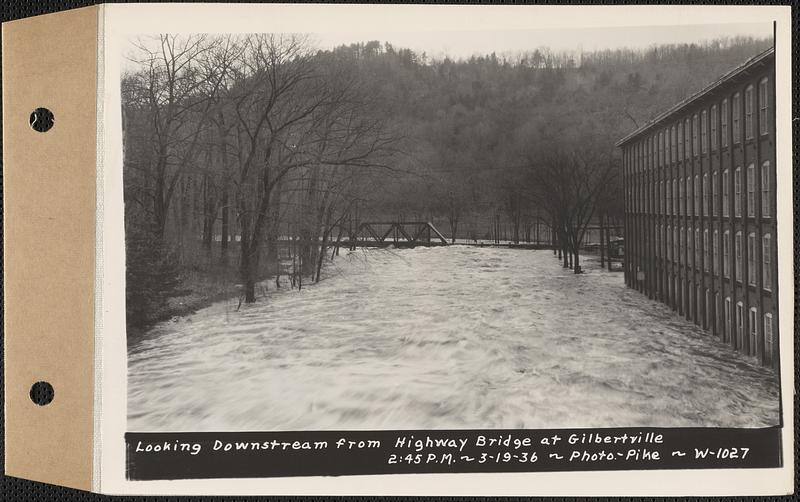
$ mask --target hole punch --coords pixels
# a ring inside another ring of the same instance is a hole
[[[29,120],[31,128],[36,131],[43,133],[48,131],[54,126],[54,114],[47,108],[40,107],[34,110],[31,114]]]
[[[45,406],[51,403],[54,398],[54,390],[51,384],[45,381],[38,381],[31,386],[30,393],[30,399],[36,404],[40,406]]]

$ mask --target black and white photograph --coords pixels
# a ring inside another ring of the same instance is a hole
[[[127,430],[139,432],[515,429],[647,427],[763,428],[781,425],[777,229],[776,110],[774,25],[761,22],[486,31],[363,32],[144,33],[128,36],[121,57],[127,355]]]

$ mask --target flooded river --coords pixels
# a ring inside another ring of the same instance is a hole
[[[514,428],[658,426],[704,426],[755,427],[775,424],[778,419],[778,392],[770,372],[727,347],[661,305],[624,286],[621,273],[604,272],[592,259],[584,261],[585,274],[574,276],[548,251],[453,246],[396,250],[360,250],[340,257],[328,268],[323,281],[298,291],[271,287],[267,297],[236,311],[237,299],[221,302],[190,316],[157,325],[148,338],[130,349],[128,373],[128,427],[130,431],[228,430]]]

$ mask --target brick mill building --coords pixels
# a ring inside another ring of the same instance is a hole
[[[778,296],[776,234],[775,60],[772,48],[745,62],[699,92],[672,107],[618,142],[623,154],[626,252],[625,281],[628,286],[670,306],[673,310],[741,352],[757,357],[763,365],[776,366],[778,358]]]

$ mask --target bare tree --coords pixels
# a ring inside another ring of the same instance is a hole
[[[203,35],[178,36],[166,34],[138,41],[136,54],[132,58],[142,70],[129,76],[124,82],[128,85],[126,104],[135,109],[128,112],[141,115],[148,125],[148,144],[150,151],[131,166],[142,171],[150,179],[142,195],[148,199],[155,231],[162,238],[165,231],[169,209],[182,175],[193,162],[197,161],[198,145],[210,112],[216,101],[218,91],[226,80],[231,61],[228,53],[217,51],[221,43],[220,39]]]
[[[244,284],[245,302],[254,302],[261,247],[270,225],[269,217],[275,189],[288,174],[298,169],[346,166],[353,168],[374,166],[379,153],[388,148],[392,140],[384,134],[381,122],[364,115],[357,80],[335,65],[319,64],[302,35],[248,35],[241,65],[243,70],[234,100],[238,134],[238,147],[236,184],[237,194],[237,216],[241,237],[240,275]]]

